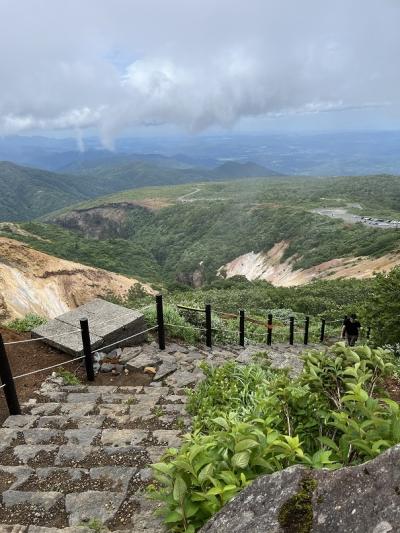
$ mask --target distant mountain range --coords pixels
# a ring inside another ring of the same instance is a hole
[[[116,139],[113,151],[105,149],[98,138],[84,138],[81,152],[78,148],[76,139],[17,136],[0,137],[0,160],[7,160],[18,164],[60,172],[83,171],[87,167],[106,165],[114,166],[134,161],[143,161],[160,164],[164,167],[213,169],[220,164],[229,161],[244,163],[252,162],[278,173],[288,175],[327,176],[381,174],[400,174],[400,131],[346,131],[329,133],[273,133],[241,134],[233,132],[225,135],[174,135],[162,137],[131,137]]]
[[[146,186],[179,184],[202,181],[212,181],[270,176],[277,176],[274,172],[257,164],[228,162],[213,169],[205,169],[192,167],[162,156],[149,156],[144,160],[139,160],[135,157],[115,156],[101,163],[96,159],[91,161],[86,160],[84,164],[67,165],[68,173],[57,173],[35,168],[20,166],[7,161],[0,162],[0,221],[20,221],[29,220],[80,201],[124,190]]]

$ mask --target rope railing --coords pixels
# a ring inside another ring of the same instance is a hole
[[[90,336],[88,319],[80,319],[80,327],[61,334],[47,337],[39,337],[32,339],[24,339],[20,341],[3,342],[2,336],[0,333],[0,378],[1,382],[0,389],[4,389],[5,397],[10,415],[20,415],[21,411],[15,385],[15,380],[22,379],[32,375],[38,374],[79,361],[85,360],[86,372],[88,381],[94,381],[93,353],[98,350],[92,350]],[[83,350],[83,355],[52,365],[13,376],[6,352],[6,346],[16,345],[29,342],[44,341],[49,341],[79,332],[81,333]],[[102,351],[154,330],[159,329],[159,339],[162,333],[158,316],[158,324],[144,330],[128,336],[113,343],[100,347]],[[96,327],[100,327],[131,314],[131,310],[116,315],[109,319],[96,323]],[[155,304],[148,304],[137,311],[143,311],[153,306]]]
[[[185,326],[180,324],[176,324],[166,323],[163,325],[170,327],[185,329],[192,329],[202,331],[206,331],[206,328],[199,327],[195,326]]]
[[[23,374],[16,376],[14,376],[14,380],[20,379],[25,377],[39,373],[68,364],[72,363],[76,361],[84,359],[85,356],[81,356],[76,358],[53,365],[40,369]]]
[[[91,343],[88,319],[80,319],[80,327],[57,335],[4,343],[0,333],[0,388],[4,391],[10,414],[20,414],[20,408],[14,382],[16,380],[51,370],[78,361],[84,360],[88,381],[95,381],[93,354],[98,351],[104,351],[151,332],[157,331],[159,350],[165,350],[165,328],[173,328],[198,331],[205,335],[205,343],[208,348],[212,348],[213,336],[217,333],[224,334],[227,341],[238,336],[239,345],[243,347],[252,340],[257,344],[256,338],[264,339],[258,344],[272,345],[273,334],[278,334],[278,339],[282,339],[282,331],[289,328],[289,344],[293,344],[295,340],[307,346],[310,334],[316,336],[315,319],[312,320],[313,328],[310,333],[310,317],[306,316],[301,320],[294,317],[274,319],[273,314],[264,312],[265,320],[248,316],[244,310],[234,313],[211,309],[211,304],[206,304],[203,309],[177,304],[173,304],[179,309],[204,313],[204,327],[187,324],[174,324],[170,322],[164,322],[163,299],[160,293],[156,297],[156,324],[141,331],[117,340],[104,346],[93,349]],[[38,341],[51,341],[77,332],[81,334],[83,351],[81,356],[13,377],[6,353],[6,346]],[[319,337],[321,344],[327,336],[325,332],[325,327],[330,324],[343,323],[343,319],[331,320],[320,319]],[[212,321],[212,313],[225,319],[232,319],[237,321],[236,329],[225,328],[223,323],[218,324]],[[132,311],[127,309],[124,313],[119,314],[107,320],[95,323],[96,328],[113,322],[125,316],[129,316]],[[254,329],[264,328],[262,332],[248,330],[246,336],[246,322],[253,325]],[[136,310],[141,312],[153,307],[153,303]],[[368,326],[366,338],[369,338],[371,328]]]

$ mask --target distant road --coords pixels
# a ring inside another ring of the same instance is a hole
[[[185,203],[203,201],[209,202],[216,201],[223,201],[227,200],[227,198],[219,197],[214,197],[208,198],[202,197],[192,198],[190,197],[194,195],[201,191],[201,188],[197,188],[189,193],[188,193],[177,198],[176,201],[179,202]]]
[[[367,226],[375,228],[387,229],[391,228],[396,229],[400,228],[400,220],[389,220],[379,219],[372,217],[368,217],[357,215],[351,213],[345,208],[317,208],[312,210],[312,212],[325,216],[333,218],[339,218],[349,223],[361,223]]]
[[[196,194],[202,190],[200,188],[196,188],[196,189],[188,193],[177,198],[177,201],[180,202],[185,202],[190,201],[192,200],[187,200],[187,198],[195,194]]]

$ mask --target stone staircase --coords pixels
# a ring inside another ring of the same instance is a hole
[[[157,533],[165,531],[159,520],[152,515],[157,503],[145,498],[145,488],[151,481],[151,471],[147,465],[159,459],[167,447],[179,446],[181,433],[190,422],[184,412],[186,398],[167,387],[141,386],[136,387],[92,386],[63,386],[61,378],[52,378],[44,382],[36,398],[23,407],[24,414],[9,417],[0,429],[0,490],[2,497],[0,508],[0,532],[25,533],[53,533],[61,530],[65,532],[121,531]]]
[[[275,368],[291,367],[294,376],[301,371],[302,363],[297,355],[306,347],[282,344],[250,346],[246,348],[216,346],[212,350],[171,344],[161,353],[154,342],[122,351],[121,360],[129,371],[141,372],[147,364],[155,364],[157,372],[149,386],[132,386],[64,385],[61,377],[52,377],[45,381],[33,399],[23,406],[23,415],[8,417],[0,431],[0,533],[97,533],[110,531],[123,533],[160,533],[166,531],[160,520],[153,515],[158,503],[146,498],[146,486],[152,482],[150,464],[158,461],[168,447],[179,447],[182,435],[190,426],[190,420],[185,411],[185,387],[194,385],[204,376],[198,364],[203,360],[217,366],[231,359],[245,365],[267,357]]]

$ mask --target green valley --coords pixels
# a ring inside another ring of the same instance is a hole
[[[331,178],[327,179],[269,178],[217,183],[200,183],[176,186],[135,189],[118,193],[64,209],[37,221],[24,223],[21,227],[41,239],[25,236],[16,236],[40,250],[61,257],[139,277],[147,281],[201,285],[217,279],[217,271],[232,260],[250,252],[259,253],[270,250],[278,243],[285,242],[279,261],[288,261],[292,270],[307,269],[338,258],[353,258],[356,265],[358,257],[378,257],[398,250],[400,235],[396,229],[370,228],[359,223],[353,224],[311,212],[317,206],[345,206],[351,202],[359,202],[364,212],[383,210],[397,213],[395,198],[400,197],[400,178],[391,176],[363,178]],[[10,236],[10,232],[3,228],[3,234]]]

